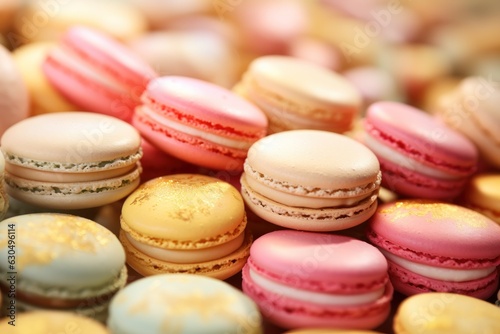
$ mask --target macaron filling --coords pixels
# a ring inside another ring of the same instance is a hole
[[[243,244],[245,237],[245,233],[241,233],[240,235],[226,243],[206,248],[190,250],[179,250],[156,247],[142,243],[136,240],[126,231],[125,234],[130,243],[138,250],[147,255],[163,261],[182,264],[192,264],[202,262],[206,262],[222,258],[236,251]]]
[[[283,296],[292,299],[324,305],[333,306],[346,306],[367,304],[375,302],[384,295],[385,287],[380,288],[370,292],[355,294],[345,294],[323,293],[310,290],[300,289],[271,280],[265,277],[249,267],[248,273],[253,282],[261,288]]]
[[[178,122],[157,113],[146,105],[140,107],[143,117],[147,117],[158,124],[170,129],[206,140],[213,143],[235,149],[246,150],[250,147],[253,141],[248,141],[240,139],[232,139],[228,137],[218,135],[207,131],[207,129],[201,129]]]
[[[405,269],[422,276],[434,279],[453,282],[464,282],[487,277],[492,273],[497,270],[497,267],[490,267],[478,269],[463,269],[447,268],[427,265],[422,263],[411,261],[390,253],[382,249],[379,249],[389,261],[389,263],[393,262]]]
[[[431,167],[403,154],[397,150],[393,149],[389,146],[385,145],[367,132],[364,138],[364,144],[372,150],[379,157],[398,166],[402,166],[403,167],[421,174],[435,178],[454,180],[463,178],[463,175],[459,175],[448,172],[440,171],[438,165]]]

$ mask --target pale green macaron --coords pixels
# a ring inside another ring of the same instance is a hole
[[[243,333],[247,334],[262,333],[262,319],[257,307],[252,300],[236,288],[221,280],[204,276],[191,274],[161,274],[142,278],[130,284],[120,291],[113,299],[110,305],[110,311],[107,324],[112,334],[161,334],[174,333],[178,334],[189,333],[203,334],[208,333],[218,334],[223,333]]]
[[[64,214],[40,213],[17,216],[6,219],[0,223],[0,284],[3,294],[2,313],[17,313],[28,310],[49,309],[71,311],[103,321],[107,315],[107,307],[113,295],[126,284],[127,274],[125,263],[125,253],[118,239],[111,231],[91,220],[77,216]]]

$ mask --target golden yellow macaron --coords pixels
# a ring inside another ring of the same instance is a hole
[[[479,174],[474,176],[471,180],[465,192],[464,199],[465,197],[465,206],[470,208],[487,216],[499,224],[500,224],[500,173],[495,174]]]
[[[29,311],[31,312],[19,313],[14,317],[5,317],[0,320],[0,333],[17,334],[44,334],[67,333],[90,334],[108,334],[110,333],[104,325],[93,319],[88,317],[69,312],[59,311]]]
[[[393,327],[396,334],[443,334],[500,333],[500,308],[495,305],[479,299],[460,294],[431,292],[414,295],[404,300],[398,307],[394,320]]]
[[[190,273],[225,279],[239,272],[247,259],[251,242],[251,235],[245,231],[247,221],[242,198],[238,190],[230,184],[215,178],[196,174],[176,174],[153,179],[141,185],[126,200],[122,208],[120,239],[126,251],[128,264],[139,273],[145,276],[163,273]]]

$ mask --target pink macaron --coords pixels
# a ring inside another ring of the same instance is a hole
[[[205,81],[186,77],[175,76],[159,77],[151,82],[142,96],[142,105],[137,108],[133,118],[133,123],[146,140],[163,151],[189,163],[217,170],[241,170],[249,148],[252,144],[266,134],[268,122],[264,113],[252,104],[227,89]]]
[[[388,277],[386,260],[382,254],[373,246],[363,241],[344,236],[328,234],[286,230],[269,232],[253,242],[251,247],[249,260],[243,269],[243,291],[257,303],[262,313],[269,321],[283,328],[302,328],[313,327],[363,329],[372,329],[383,323],[389,314],[393,289]]]
[[[462,191],[468,179],[477,170],[478,154],[477,149],[469,139],[422,111],[408,105],[396,102],[383,101],[374,103],[368,108],[364,124],[365,133],[362,141],[377,155],[381,165],[383,185],[399,194],[411,197],[447,200],[457,197]]]
[[[58,46],[51,51],[43,65],[44,73],[51,84],[72,103],[84,110],[101,113],[116,117],[126,121],[130,121],[134,108],[139,102],[140,96],[151,79],[157,76],[154,70],[143,60],[124,45],[103,33],[88,27],[76,26],[67,31],[62,38]]]
[[[486,300],[498,290],[499,277],[498,268],[500,261],[500,226],[485,216],[464,207],[446,203],[426,200],[406,200],[381,205],[368,224],[367,235],[369,241],[378,247],[388,259],[390,276],[395,290],[407,295],[433,291],[463,294]]]

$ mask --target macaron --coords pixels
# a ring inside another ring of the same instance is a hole
[[[0,154],[0,222],[8,211],[9,201],[9,199],[7,194],[5,190],[4,181],[5,160],[2,154]]]
[[[5,178],[9,195],[21,201],[38,206],[53,209],[80,209],[96,207],[114,202],[128,195],[139,185],[140,179],[141,138],[137,130],[127,123],[116,118],[100,114],[87,112],[59,112],[40,115],[28,118],[10,127],[0,139],[0,147],[6,161],[6,171]]]
[[[377,209],[377,197],[381,179],[379,163],[375,155],[364,145],[344,135],[318,130],[291,130],[269,135],[256,142],[250,149],[244,165],[244,172],[241,177],[241,192],[248,208],[258,216],[271,223],[288,228],[310,231],[332,231],[345,229],[360,224],[368,219]]]
[[[14,307],[14,311],[19,312],[29,310],[48,309],[79,313],[101,320],[106,318],[108,304],[112,296],[126,284],[127,272],[125,265],[125,253],[117,237],[107,229],[93,221],[78,216],[62,214],[40,213],[17,216],[4,220],[0,226],[0,274],[2,278],[0,283],[5,305]]]
[[[28,117],[29,113],[29,97],[26,85],[23,80],[21,74],[14,61],[11,53],[4,46],[0,45],[0,105],[1,115],[0,122],[0,137],[5,131],[5,130],[14,124]]]
[[[500,224],[500,174],[492,173],[484,173],[475,175],[472,177],[464,193],[463,200],[463,205],[488,217],[499,224]]]
[[[38,334],[61,333],[96,334],[110,334],[107,328],[101,323],[91,318],[70,312],[47,310],[37,310],[16,314],[14,318],[7,317],[0,319],[0,330],[2,333],[17,334]]]
[[[377,332],[365,330],[346,330],[330,329],[313,328],[309,329],[301,329],[288,331],[283,334],[382,334],[379,332]]]
[[[71,103],[58,91],[54,87],[47,79],[43,71],[42,66],[49,52],[57,45],[56,42],[36,42],[23,45],[13,51],[12,56],[15,63],[29,92],[30,115],[35,115],[52,112],[69,111],[79,110],[80,109]]]
[[[266,114],[269,120],[269,132],[274,133],[287,130],[302,129],[315,129],[342,133],[350,130],[361,109],[362,101],[361,95],[352,84],[340,75],[322,66],[303,59],[285,56],[264,56],[256,59],[250,64],[241,81],[234,90],[262,109]]]
[[[151,81],[142,97],[142,105],[136,109],[133,120],[133,124],[141,133],[145,139],[165,152],[190,163],[204,167],[219,170],[241,170],[249,147],[256,141],[266,135],[268,122],[264,113],[254,105],[226,89],[211,83],[193,78],[174,76],[166,76]]]
[[[127,197],[122,207],[120,239],[127,252],[127,263],[136,271],[145,276],[166,273],[183,273],[196,274],[225,279],[239,272],[247,259],[252,238],[250,233],[245,231],[247,223],[243,200],[237,189],[230,184],[215,178],[197,174],[176,174],[153,179],[143,184]]]
[[[139,104],[139,99],[146,86],[151,79],[157,76],[156,72],[140,57],[123,44],[102,32],[88,27],[80,26],[74,26],[65,32],[59,41],[58,46],[50,51],[42,67],[48,81],[69,101],[83,110],[105,114],[119,118],[130,122],[135,106]]]
[[[110,307],[110,313],[107,324],[112,334],[125,333],[129,334],[198,333],[239,333],[258,334],[263,333],[262,326],[262,319],[258,309],[254,302],[239,290],[225,282],[213,278],[187,274],[162,274],[140,279],[128,285],[113,298]]]
[[[464,78],[453,91],[447,96],[442,99],[441,104],[437,110],[438,115],[451,127],[462,133],[470,139],[477,147],[481,156],[487,163],[496,168],[500,168],[500,117],[497,109],[500,102],[500,85],[485,77],[478,77],[477,76]]]
[[[382,185],[399,194],[410,197],[443,200],[450,200],[457,197],[463,190],[469,177],[477,170],[478,154],[476,147],[469,139],[423,111],[406,104],[387,101],[381,101],[373,104],[368,108],[364,123],[365,133],[361,141],[374,152],[380,162],[382,173]]]
[[[405,295],[411,295],[427,292],[448,292],[468,295],[481,299],[486,299],[492,296],[498,289],[499,278],[498,267],[500,260],[500,226],[485,216],[467,208],[452,204],[427,200],[404,200],[382,205],[372,217],[367,227],[367,237],[370,242],[379,248],[388,260],[391,279],[395,289]]]
[[[424,293],[407,298],[399,305],[395,315],[393,327],[395,334],[451,334],[486,333],[500,333],[500,309],[485,301],[467,296],[451,293],[437,293]]]
[[[269,232],[255,240],[251,248],[249,259],[243,270],[242,290],[257,303],[264,317],[271,322],[283,328],[289,329],[314,327],[319,328],[372,329],[383,323],[389,315],[393,290],[387,271],[387,262],[381,252],[371,245],[361,240],[339,235],[287,230]]]

